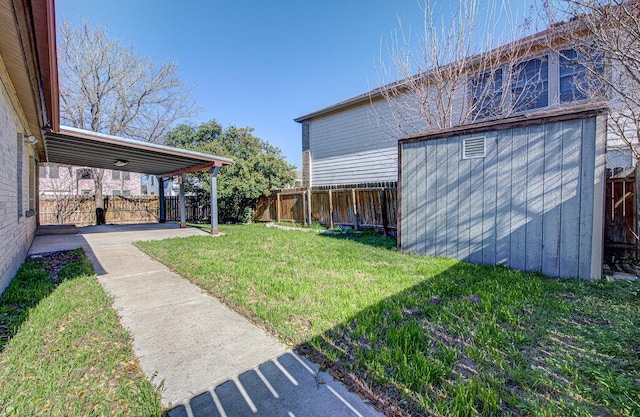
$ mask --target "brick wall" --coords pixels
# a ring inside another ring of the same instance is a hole
[[[25,130],[21,125],[17,116],[15,106],[18,101],[12,94],[13,89],[9,81],[0,58],[0,243],[0,295],[6,288],[24,259],[35,234],[36,222],[36,216],[26,216],[25,212],[29,207],[29,163],[35,155],[31,146],[23,143],[22,148],[22,155],[18,158],[18,139],[22,140],[22,135]],[[22,213],[18,213],[18,199],[20,195],[22,202]],[[19,160],[22,161],[21,175],[18,175]],[[22,187],[18,187],[18,178],[22,177]]]

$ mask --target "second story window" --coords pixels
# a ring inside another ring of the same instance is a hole
[[[92,169],[85,168],[81,168],[83,169],[78,169],[76,174],[78,180],[88,180],[93,179],[93,174],[91,170]]]
[[[595,53],[591,54],[584,54],[572,49],[559,51],[559,99],[561,103],[585,100],[589,98],[597,98],[602,92],[596,76],[590,76],[587,66],[592,70],[591,74],[597,72],[602,74],[604,70],[601,56]]]
[[[121,180],[119,179],[126,180],[130,180],[130,173],[125,171],[114,171],[116,170],[112,171],[112,179],[115,180]]]
[[[501,115],[502,89],[503,80],[502,73],[502,68],[499,68],[494,71],[483,73],[471,81],[472,109],[472,114],[479,118],[489,118]]]
[[[49,164],[48,167],[49,178],[56,179],[60,178],[59,177],[59,166],[55,164]]]
[[[548,63],[547,56],[539,58],[535,58],[518,64],[514,67],[513,80],[512,89],[511,87],[513,111],[518,112],[547,107],[549,102]]]

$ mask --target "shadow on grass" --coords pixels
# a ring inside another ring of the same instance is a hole
[[[328,231],[324,233],[320,233],[320,236],[342,240],[348,240],[365,245],[388,250],[396,250],[396,238],[388,236],[384,236],[378,231],[373,230],[369,231],[350,231],[343,233],[336,233]]]
[[[370,401],[387,415],[448,415],[543,414],[634,415],[640,411],[640,372],[640,309],[636,306],[640,285],[636,283],[589,282],[575,279],[557,280],[535,274],[513,271],[503,267],[492,267],[459,263],[442,273],[359,312],[345,323],[335,327],[297,347],[298,352],[333,373],[348,387]]]
[[[41,300],[50,295],[61,282],[93,273],[93,269],[82,249],[71,250],[31,256],[26,259],[9,286],[2,295],[0,299],[0,352],[18,331],[22,323],[27,319],[29,312],[39,304]]]

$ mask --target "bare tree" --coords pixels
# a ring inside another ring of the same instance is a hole
[[[79,199],[77,195],[77,184],[73,179],[74,177],[72,167],[66,165],[50,164],[44,164],[39,166],[41,171],[39,188],[44,191],[41,197],[42,202],[41,207],[41,220],[45,223],[65,224],[69,221],[69,217],[79,208]],[[42,211],[45,206],[47,211]]]
[[[635,192],[636,220],[635,230],[631,230],[637,238],[640,234],[640,2],[636,0],[563,0],[559,2],[545,1],[544,10],[555,36],[563,40],[562,44],[571,46],[569,57],[559,50],[560,58],[573,67],[574,72],[581,75],[575,81],[577,89],[584,99],[595,101],[606,101],[609,108],[607,146],[620,146],[627,149],[633,160],[636,181]]]
[[[138,56],[131,48],[114,39],[109,38],[106,29],[99,27],[91,27],[86,21],[79,27],[74,27],[64,22],[59,29],[59,47],[61,119],[65,123],[75,127],[112,135],[123,136],[158,143],[173,124],[194,114],[195,108],[191,93],[192,88],[185,85],[177,76],[177,65],[171,61],[157,68],[149,59]],[[104,170],[94,168],[96,207],[103,207],[102,186]]]
[[[407,135],[472,123],[484,119],[505,117],[515,112],[526,110],[538,100],[541,94],[537,89],[541,79],[540,65],[531,60],[540,39],[524,36],[531,28],[531,21],[525,19],[521,25],[513,25],[508,3],[503,1],[491,2],[475,0],[460,0],[447,23],[438,19],[439,14],[430,0],[425,0],[423,8],[423,30],[415,36],[400,25],[381,60],[380,69],[383,86],[380,90],[389,107],[384,111],[374,108],[377,117],[394,136]],[[482,24],[479,24],[479,13],[483,9]],[[501,36],[494,35],[500,25]]]

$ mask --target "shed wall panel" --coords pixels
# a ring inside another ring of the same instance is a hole
[[[469,196],[469,208],[468,212],[469,218],[469,231],[468,260],[473,263],[483,263],[482,249],[483,241],[483,230],[482,226],[483,220],[484,199],[483,195],[484,171],[483,162],[484,158],[475,158],[470,160]]]
[[[496,242],[497,228],[496,224],[497,210],[497,153],[497,134],[494,132],[486,135],[487,157],[483,159],[483,169],[482,194],[483,204],[482,208],[479,212],[482,216],[482,240],[481,244],[482,258],[478,263],[493,264],[497,263],[496,257],[497,251]]]
[[[527,150],[528,128],[520,128],[514,130],[512,138],[512,163],[511,178],[512,182],[511,195],[511,222],[510,226],[511,244],[509,258],[509,264],[514,268],[520,270],[525,270],[526,233],[527,213]]]
[[[542,222],[543,231],[542,254],[544,261],[541,272],[546,275],[555,276],[559,276],[560,252],[560,234],[555,232],[560,230],[561,220],[560,212],[562,195],[562,150],[563,146],[562,139],[562,124],[552,124],[547,127],[547,139],[545,142],[543,196],[543,207],[554,207],[544,212]]]
[[[562,134],[563,147],[562,183],[561,187],[562,197],[561,201],[560,256],[560,267],[559,276],[578,276],[579,228],[580,202],[578,192],[580,188],[579,179],[580,179],[581,145],[575,135],[581,135],[582,120],[564,122]]]
[[[419,253],[443,255],[475,263],[505,264],[515,269],[542,272],[548,275],[590,278],[600,275],[602,212],[602,202],[594,201],[602,196],[602,179],[604,168],[605,128],[597,129],[596,117],[542,124],[484,133],[487,153],[484,158],[462,159],[461,145],[466,135],[401,144],[403,165],[401,202],[403,210],[400,220],[402,231],[401,250]]]
[[[592,244],[591,235],[594,219],[593,205],[594,191],[594,170],[581,169],[580,182],[581,205],[580,206],[580,236],[578,254],[578,275],[581,276],[590,271],[591,265],[591,253],[590,249]],[[581,165],[582,167],[590,165],[593,166],[595,161],[596,142],[588,139],[595,136],[595,132],[596,118],[588,119],[582,121],[582,155]]]
[[[459,218],[458,193],[456,191],[459,179],[458,175],[459,171],[459,165],[458,161],[461,154],[461,150],[458,145],[458,141],[450,138],[442,140],[446,147],[446,162],[447,170],[442,178],[445,194],[441,202],[447,202],[441,209],[445,214],[444,222],[441,226],[440,233],[444,233],[443,239],[446,243],[445,249],[442,255],[455,258],[457,257],[457,250]]]
[[[512,151],[513,147],[512,139],[513,133],[510,129],[506,131],[498,132],[498,139],[496,144],[497,152],[497,182],[499,185],[497,189],[496,216],[496,264],[508,265],[510,257],[511,235],[511,206],[512,200],[511,196],[512,182],[512,177],[511,173],[512,165]]]
[[[426,204],[424,211],[426,219],[422,233],[425,244],[425,253],[429,255],[436,255],[435,247],[436,247],[435,237],[432,231],[436,230],[437,222],[437,214],[440,207],[438,203],[438,195],[437,184],[433,181],[428,181],[428,178],[435,176],[438,170],[438,148],[433,144],[429,144],[425,147],[425,161],[429,161],[425,166],[426,170],[425,187],[425,192]]]
[[[532,244],[527,244],[525,251],[525,270],[540,270],[542,262],[542,233],[542,222],[544,210],[543,202],[544,190],[544,163],[546,126],[542,125],[529,128],[527,143],[527,205],[526,242],[535,242]]]

